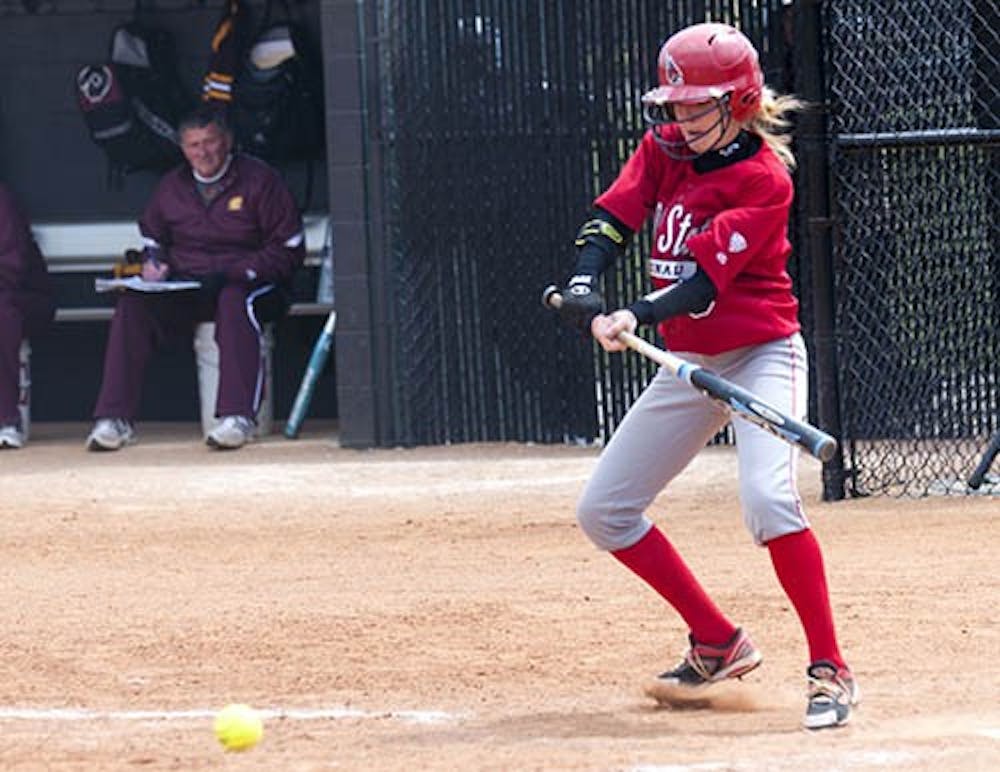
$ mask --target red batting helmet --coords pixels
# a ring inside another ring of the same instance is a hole
[[[764,79],[757,52],[750,40],[738,30],[728,25],[719,23],[701,23],[686,28],[672,35],[662,46],[658,58],[659,86],[644,94],[641,101],[646,105],[662,105],[675,102],[698,102],[728,97],[730,113],[735,120],[742,121],[754,115],[760,105]]]

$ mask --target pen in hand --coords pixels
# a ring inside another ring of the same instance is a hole
[[[155,251],[150,249],[146,249],[147,259],[142,263],[141,277],[147,281],[164,281],[169,273],[169,265],[159,260]]]

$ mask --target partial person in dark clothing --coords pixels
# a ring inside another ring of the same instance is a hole
[[[90,450],[116,450],[135,441],[133,422],[139,407],[144,371],[153,352],[178,335],[190,340],[196,323],[214,320],[220,360],[216,414],[221,420],[206,438],[209,446],[221,449],[239,448],[255,435],[255,419],[265,390],[261,324],[285,313],[285,290],[305,256],[303,224],[293,196],[277,172],[258,159],[233,153],[232,133],[220,113],[204,107],[180,123],[179,132],[186,163],[166,174],[138,222],[145,244],[142,277],[148,281],[199,279],[202,290],[148,293],[127,291],[120,296],[111,324],[102,385],[94,413],[96,423],[86,442]]]
[[[33,237],[29,224],[6,187],[0,184],[0,449],[21,448],[26,440],[19,410],[20,382],[19,352],[22,340],[42,333],[52,320],[54,313],[53,293],[45,262]]]

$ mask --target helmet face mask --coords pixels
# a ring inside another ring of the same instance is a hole
[[[686,121],[694,121],[714,110],[719,111],[719,119],[711,128],[689,137],[685,144],[699,139],[718,129],[720,140],[734,121],[740,123],[750,119],[759,109],[764,83],[757,53],[752,44],[741,32],[726,24],[704,23],[685,28],[672,36],[662,45],[658,58],[658,86],[642,96],[644,119],[653,126],[654,134],[671,156],[676,152],[688,157],[700,155],[688,149],[672,147],[678,143],[663,140],[659,126],[677,122],[674,104],[710,102],[714,104],[703,113],[687,117]]]
[[[661,148],[674,160],[691,160],[718,147],[727,133],[733,122],[729,104],[729,96],[725,95],[721,98],[709,100],[702,109],[679,118],[675,105],[684,103],[643,104],[643,118],[653,129],[654,137]],[[661,127],[676,123],[682,130],[681,139],[672,140],[662,135]],[[686,125],[699,122],[714,113],[716,119],[711,123],[698,129],[691,129]],[[701,152],[694,150],[695,146],[713,135],[715,139]]]

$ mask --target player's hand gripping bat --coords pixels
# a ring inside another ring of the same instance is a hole
[[[617,336],[626,346],[653,361],[707,396],[724,404],[740,417],[768,431],[787,442],[798,445],[823,462],[830,460],[836,452],[837,442],[832,436],[811,425],[788,416],[765,403],[752,393],[711,371],[688,362],[668,351],[662,349],[633,334],[623,331]],[[542,301],[545,306],[556,309],[560,308],[562,297],[554,284],[544,291]]]
[[[315,389],[316,383],[327,361],[332,344],[336,319],[336,311],[331,311],[315,343],[295,400],[284,430],[284,435],[290,439],[294,439],[298,436],[301,425],[305,417]]]

